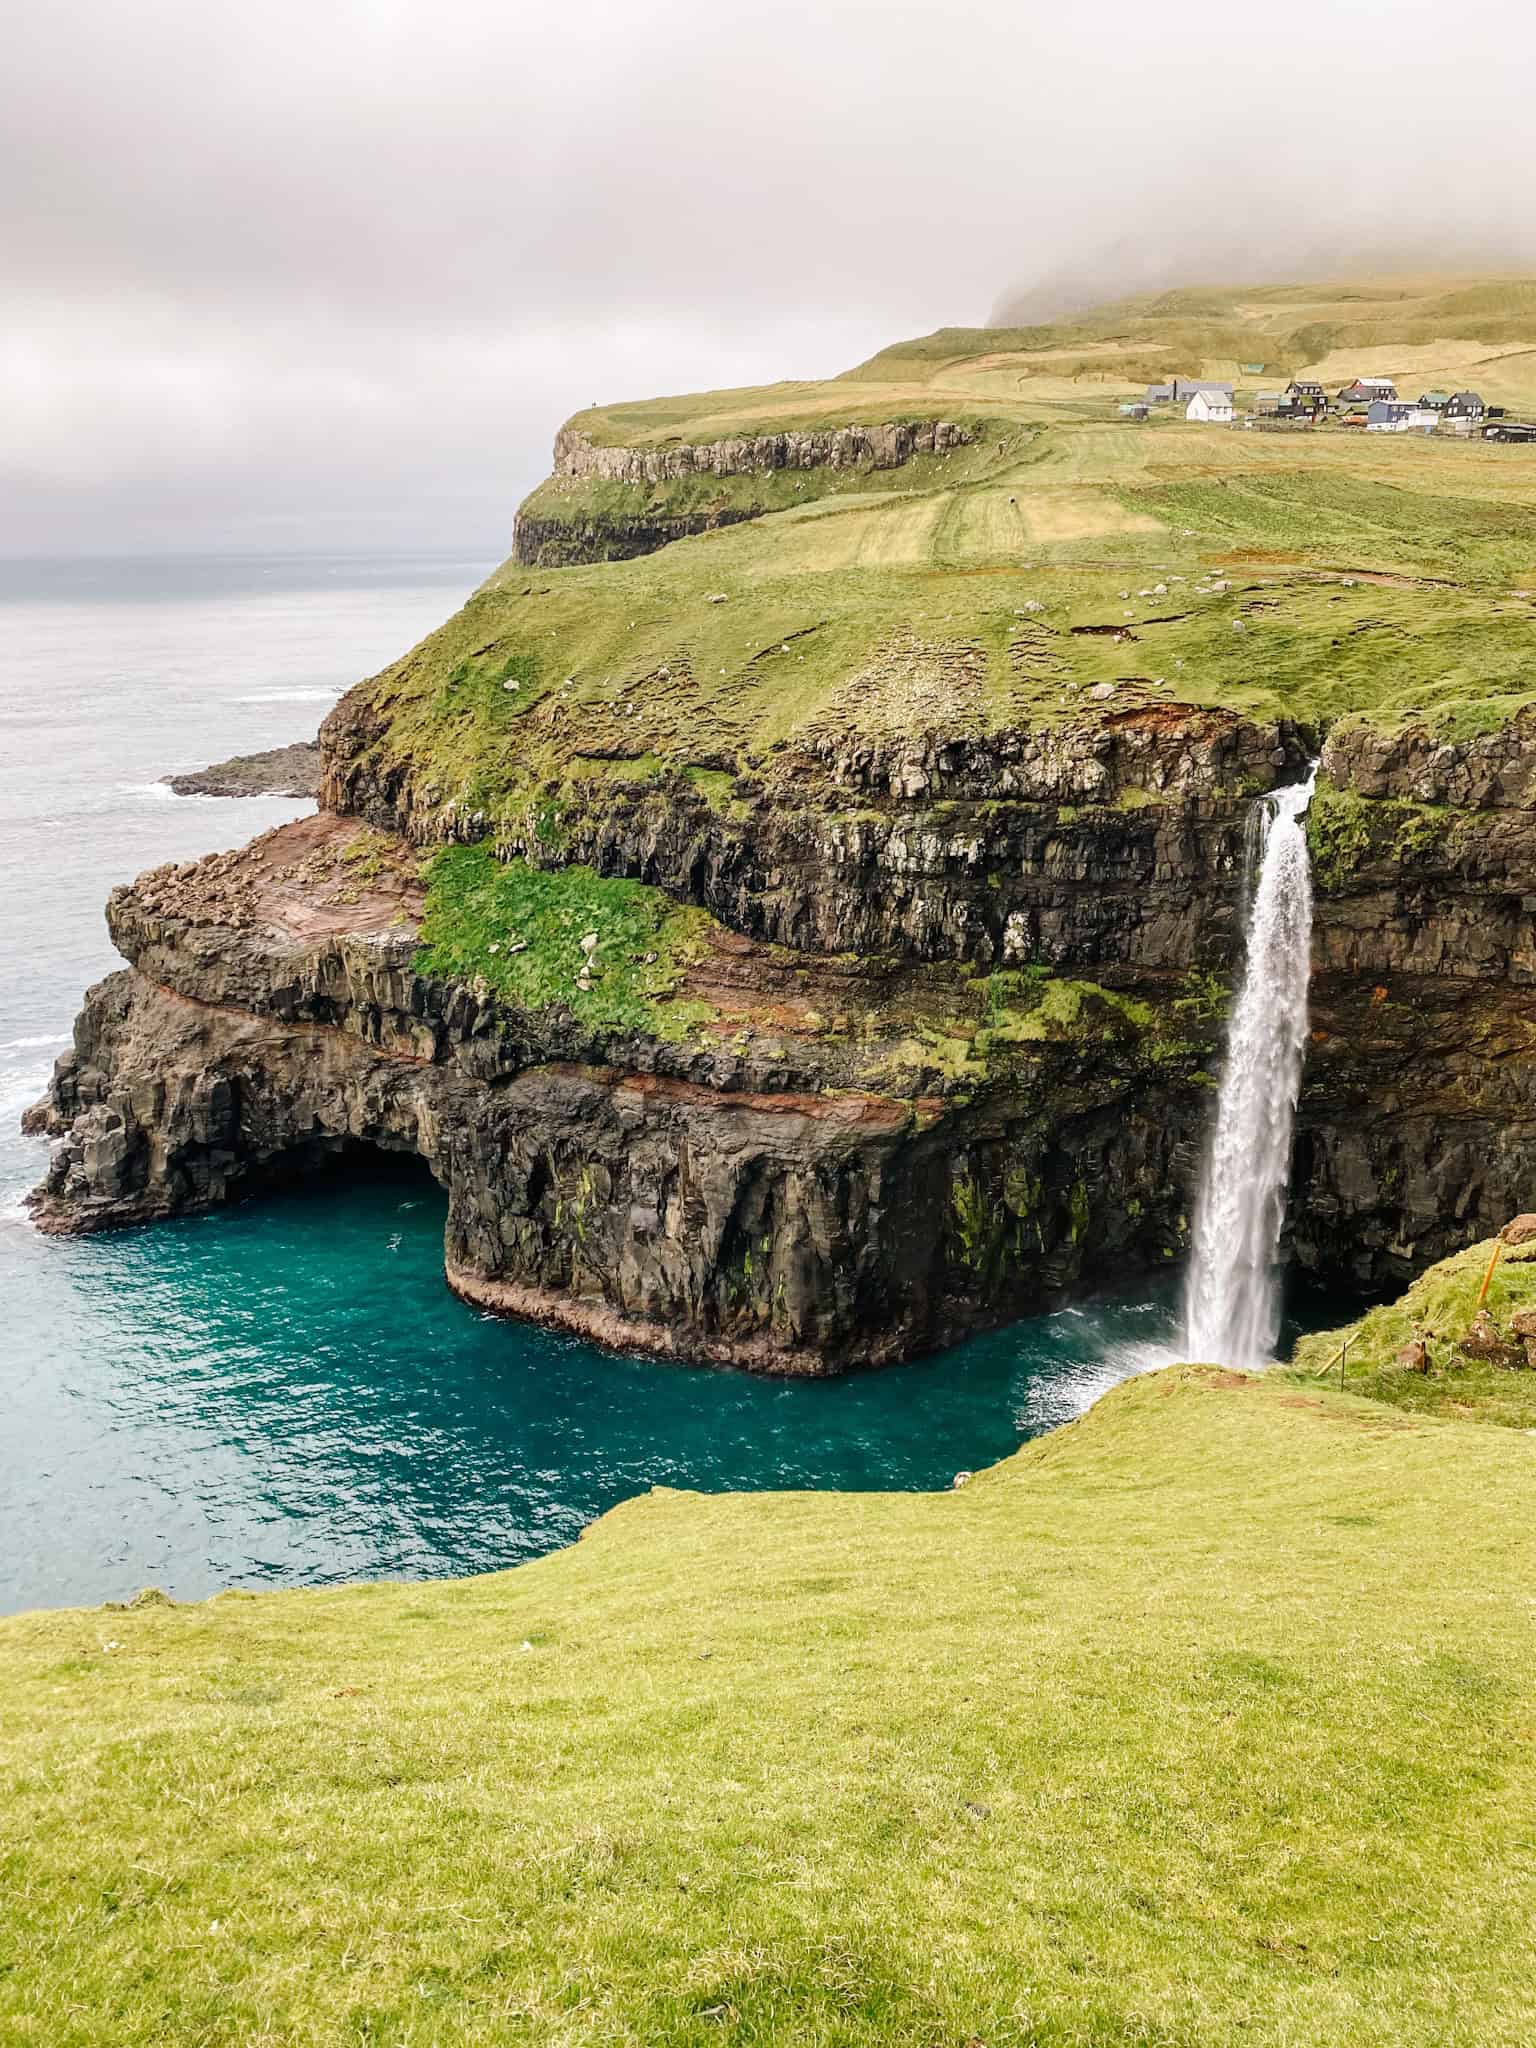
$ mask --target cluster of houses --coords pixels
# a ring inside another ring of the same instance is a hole
[[[1502,408],[1488,406],[1476,391],[1426,391],[1415,400],[1401,397],[1393,379],[1361,376],[1330,396],[1321,382],[1295,379],[1282,391],[1259,391],[1243,425],[1313,426],[1330,417],[1342,426],[1376,432],[1471,435],[1481,431],[1489,439],[1536,440],[1536,427],[1508,420]],[[1233,384],[1175,377],[1171,382],[1149,385],[1144,400],[1120,406],[1121,415],[1144,420],[1155,410],[1180,411],[1190,421],[1231,425],[1237,418]]]

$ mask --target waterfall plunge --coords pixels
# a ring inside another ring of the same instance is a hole
[[[1271,1360],[1279,1329],[1279,1295],[1275,1265],[1289,1174],[1293,1126],[1306,1038],[1312,907],[1310,864],[1302,819],[1312,795],[1315,771],[1305,782],[1270,793],[1254,807],[1245,883],[1254,876],[1242,975],[1229,1023],[1226,1058],[1196,1212],[1193,1252],[1184,1303],[1184,1357],[1242,1368],[1260,1367]]]

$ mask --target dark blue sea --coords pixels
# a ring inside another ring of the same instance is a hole
[[[573,1340],[481,1317],[448,1294],[440,1272],[444,1198],[423,1170],[291,1193],[190,1220],[89,1240],[41,1239],[27,1222],[21,1196],[43,1174],[47,1146],[19,1136],[17,1118],[42,1092],[85,987],[117,965],[101,916],[109,887],[148,866],[236,844],[305,806],[170,797],[163,774],[312,735],[330,703],[445,619],[493,565],[488,559],[237,559],[0,563],[0,1577],[0,1610],[122,1598],[151,1583],[182,1599],[222,1589],[461,1574],[505,1566],[571,1540],[591,1517],[645,1488],[931,1488],[1008,1453],[1153,1357],[1172,1327],[1166,1303],[1137,1297],[1042,1317],[907,1368],[805,1384],[610,1356]]]

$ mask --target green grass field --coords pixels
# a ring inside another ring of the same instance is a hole
[[[0,2039],[65,2048],[367,2043],[756,2044],[1020,2048],[1020,2044],[1520,2048],[1536,2033],[1536,1648],[1528,1598],[1536,1563],[1536,1455],[1524,1435],[1424,1417],[1325,1391],[1182,1367],[1121,1387],[1082,1420],[947,1495],[648,1495],[604,1518],[577,1547],[498,1577],[27,1616],[0,1623],[5,1913],[0,1923]]]

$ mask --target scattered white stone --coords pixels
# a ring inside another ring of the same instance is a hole
[[[595,932],[589,932],[580,939],[581,950],[589,957],[596,952],[599,942],[599,935]]]
[[[1242,633],[1246,631],[1246,627],[1243,621],[1239,620],[1232,620],[1232,631],[1236,633]]]
[[[728,601],[728,594],[723,592],[707,593],[705,601],[714,604],[723,603]]]
[[[1168,584],[1161,582],[1153,587],[1153,594],[1162,595],[1167,594]]]
[[[1091,687],[1087,693],[1091,700],[1102,701],[1108,699],[1115,693],[1115,685],[1108,682],[1102,682]]]

